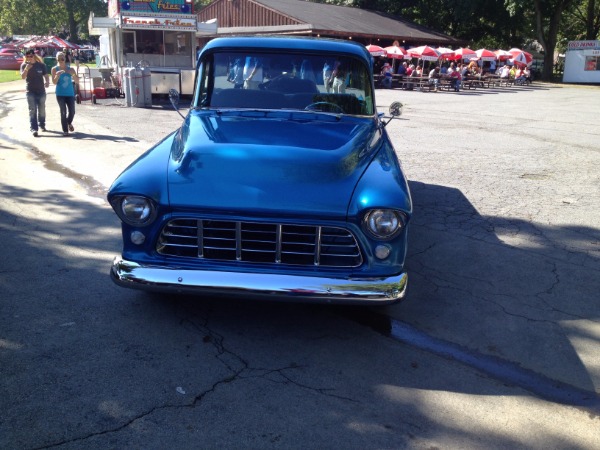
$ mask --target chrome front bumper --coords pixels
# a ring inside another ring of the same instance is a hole
[[[387,304],[396,302],[405,296],[408,275],[404,272],[395,276],[383,278],[370,278],[350,279],[270,274],[227,272],[204,270],[200,271],[180,268],[169,268],[161,266],[145,266],[116,257],[111,268],[111,279],[120,286],[151,291],[209,295],[222,295],[236,297],[257,297],[267,300],[280,300],[325,303],[354,304]]]

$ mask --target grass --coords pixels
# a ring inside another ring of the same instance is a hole
[[[17,80],[21,80],[21,76],[20,75],[19,70],[0,70],[0,83],[13,81]],[[95,68],[96,66],[96,62],[93,62],[89,63],[81,64],[82,66],[86,66],[90,68]],[[73,66],[74,68],[74,63]]]
[[[0,70],[0,83],[4,82],[8,82],[18,80],[22,79],[21,78],[19,71],[20,70]]]

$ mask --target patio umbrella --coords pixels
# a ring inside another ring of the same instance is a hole
[[[459,60],[472,59],[477,57],[476,52],[468,48],[459,48],[453,52],[454,56],[450,59]]]
[[[438,61],[440,57],[440,53],[435,49],[426,45],[410,49],[406,52],[411,56],[422,60],[431,61]]]
[[[505,61],[514,57],[512,55],[510,52],[503,50],[495,50],[494,53],[499,61]]]
[[[410,59],[410,57],[404,49],[396,45],[391,46],[384,48],[387,57],[393,59],[392,64],[392,69],[395,73],[395,60],[398,59],[398,60],[405,59]]]
[[[533,60],[533,56],[529,53],[516,48],[514,48],[508,51],[512,56],[512,63],[520,67],[530,66]]]
[[[418,58],[418,60],[427,61],[439,61],[440,53],[435,49],[426,45],[418,47],[409,49],[407,52],[410,57]],[[423,74],[425,72],[423,66]],[[419,65],[417,61],[417,66]]]
[[[390,47],[385,47],[384,50],[385,51],[388,58],[397,59],[406,59],[410,58],[407,53],[404,49],[398,46],[388,46]]]
[[[371,44],[370,44],[366,46],[366,47],[369,52],[372,56],[386,56],[386,52],[385,49],[379,46]]]
[[[497,57],[495,53],[489,50],[485,49],[480,49],[475,52],[476,53],[476,57],[481,61],[493,61],[497,60]]]
[[[507,51],[512,55],[513,55],[513,57],[519,54],[519,53],[523,53],[529,58],[533,59],[532,55],[529,53],[525,51],[518,48],[511,48],[511,49]]]
[[[454,50],[448,48],[440,47],[439,47],[435,49],[440,53],[440,57],[443,59],[452,59],[454,55]]]

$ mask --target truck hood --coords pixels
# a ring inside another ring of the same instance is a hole
[[[360,178],[373,157],[382,135],[374,118],[360,118],[318,113],[246,111],[211,113],[191,111],[173,143],[168,176],[170,204],[174,210],[186,209],[235,214],[243,214],[249,211],[263,215],[292,216],[345,217],[352,194]]]

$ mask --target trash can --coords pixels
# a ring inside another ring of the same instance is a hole
[[[49,74],[52,68],[52,67],[56,66],[57,62],[56,58],[54,57],[44,57],[44,62],[47,68]]]

